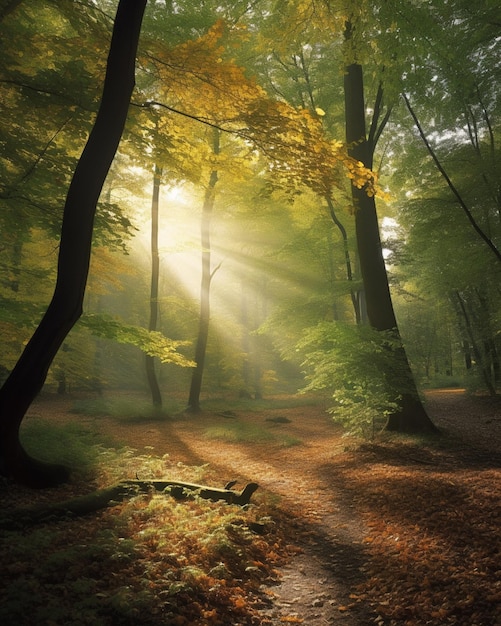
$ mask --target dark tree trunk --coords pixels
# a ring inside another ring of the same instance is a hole
[[[188,410],[194,412],[200,411],[200,399],[209,331],[210,317],[210,285],[214,273],[211,268],[211,242],[210,237],[211,219],[214,202],[215,189],[218,179],[217,169],[212,169],[205,195],[202,212],[201,223],[202,269],[199,326],[195,354],[195,367],[192,375],[188,403]],[[220,139],[218,130],[214,128],[213,141],[213,153],[217,156],[220,152]]]
[[[352,184],[352,194],[355,211],[356,234],[361,275],[363,280],[368,320],[372,327],[379,331],[392,330],[401,344],[389,288],[388,279],[384,262],[375,202],[374,197],[367,195],[365,189],[359,189]],[[367,140],[365,120],[365,104],[362,66],[357,63],[352,63],[345,68],[344,84],[345,98],[346,137],[350,156],[361,162],[368,168],[372,168],[374,146]],[[401,432],[423,432],[436,430],[421,402],[404,348],[394,350],[394,358],[399,361],[402,378],[402,396],[399,409],[389,416],[386,429]],[[351,38],[351,26],[348,22],[346,30],[346,40]]]
[[[158,238],[159,216],[159,198],[162,170],[155,164],[152,199],[151,218],[151,258],[152,262],[151,271],[150,306],[149,331],[156,331],[158,324],[158,303],[159,281],[159,269],[160,263],[159,259]],[[153,356],[145,355],[145,367],[147,379],[152,399],[153,406],[159,410],[162,406],[162,398],[155,370],[155,361]]]
[[[68,333],[80,317],[88,272],[95,210],[101,190],[121,137],[135,80],[135,57],[146,0],[120,0],[114,26],[101,102],[94,126],[75,170],[68,192],[64,209],[59,252],[57,281],[51,302],[39,325],[10,375],[0,390],[0,468],[3,474],[32,487],[46,487],[64,482],[68,477],[68,470],[62,466],[46,464],[30,457],[23,448],[19,439],[19,429],[25,413],[44,384],[51,363]]]

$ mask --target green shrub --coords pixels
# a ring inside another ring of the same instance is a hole
[[[305,391],[328,391],[335,403],[329,409],[335,419],[345,427],[348,433],[367,436],[374,433],[375,428],[385,423],[387,416],[396,409],[406,384],[400,372],[399,343],[391,332],[378,332],[368,326],[357,326],[331,322],[323,322],[307,331],[303,339],[296,347],[305,354],[303,365],[306,369],[307,385]]]

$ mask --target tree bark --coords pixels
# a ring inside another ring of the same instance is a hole
[[[151,273],[150,300],[150,307],[149,330],[156,331],[158,323],[158,304],[159,282],[159,266],[160,268],[158,241],[159,215],[159,198],[162,170],[158,165],[155,165],[152,200],[151,217],[151,258],[152,262]],[[145,367],[147,379],[152,399],[153,406],[157,409],[161,409],[162,405],[162,398],[155,369],[155,361],[153,356],[145,355]]]
[[[31,487],[44,487],[56,485],[67,480],[69,473],[66,468],[41,462],[29,456],[19,441],[19,429],[24,415],[45,382],[48,370],[63,341],[81,315],[90,258],[94,217],[98,199],[121,138],[135,81],[135,58],[146,0],[120,0],[113,30],[101,102],[94,126],[75,170],[67,195],[63,213],[56,285],[52,299],[39,325],[10,375],[0,390],[0,472]]]
[[[215,189],[218,179],[218,170],[214,167],[211,172],[205,195],[202,212],[201,225],[202,269],[199,326],[195,354],[195,367],[193,371],[189,393],[188,408],[189,412],[200,412],[200,398],[204,369],[210,322],[210,287],[212,279],[214,273],[211,268],[211,239],[210,235],[212,210],[213,210]],[[213,153],[216,157],[220,152],[220,130],[213,128]]]
[[[375,200],[373,196],[368,196],[365,189],[360,189],[352,185],[352,195],[355,212],[356,235],[360,267],[364,288],[368,320],[372,327],[379,331],[393,331],[400,345],[402,345],[393,308],[381,243]],[[346,136],[349,154],[369,168],[373,168],[373,157],[375,145],[367,141],[365,118],[365,103],[362,65],[352,61],[345,69],[344,81]],[[420,399],[405,351],[403,347],[394,350],[394,358],[399,360],[402,377],[402,391],[399,409],[388,417],[386,429],[401,432],[429,432],[437,430],[428,416]],[[346,40],[351,39],[351,24],[347,23],[345,34]]]

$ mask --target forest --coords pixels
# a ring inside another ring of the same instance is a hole
[[[499,148],[501,8],[495,0],[354,0],[0,0],[0,492],[0,540],[5,561],[0,598],[0,620],[5,624],[277,625],[285,623],[408,626],[430,624],[498,626],[501,583],[499,572],[499,443],[501,439],[501,152]]]

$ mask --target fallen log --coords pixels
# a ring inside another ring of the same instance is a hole
[[[137,494],[155,491],[162,492],[178,500],[183,500],[197,496],[206,499],[214,501],[224,501],[228,503],[243,506],[250,502],[251,497],[258,487],[257,483],[249,483],[239,492],[226,488],[220,488],[180,481],[156,480],[125,480],[103,489],[97,490],[88,494],[53,504],[47,504],[42,506],[19,509],[12,512],[7,516],[0,516],[0,529],[7,530],[18,530],[23,527],[39,523],[57,521],[62,519],[86,515],[106,507],[111,506]]]

